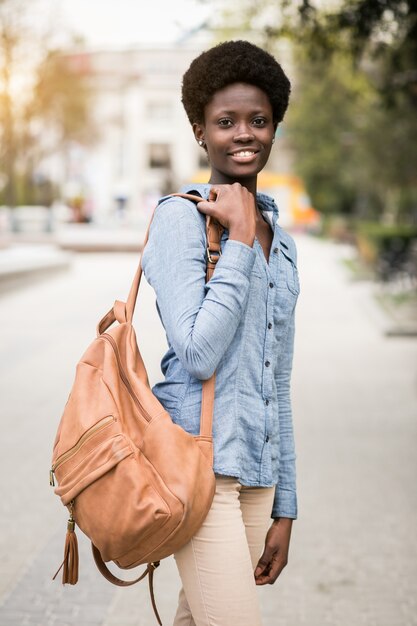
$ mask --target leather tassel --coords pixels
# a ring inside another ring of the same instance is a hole
[[[70,517],[68,521],[66,538],[64,552],[64,559],[59,568],[53,577],[53,581],[63,567],[62,584],[68,584],[75,585],[78,581],[79,558],[77,537],[75,533],[75,522],[73,518],[73,505],[71,502],[70,509]]]

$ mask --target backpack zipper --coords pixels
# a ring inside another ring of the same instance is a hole
[[[111,336],[104,332],[101,336],[104,340],[108,341],[112,347],[115,354],[119,370],[120,376],[129,393],[143,417],[144,417],[146,421],[151,422],[152,418],[149,414],[145,409],[136,395],[125,372],[124,372],[120,357],[116,342],[114,340]]]
[[[115,417],[112,414],[101,419],[95,424],[86,431],[84,433],[73,447],[58,457],[56,461],[53,465],[50,471],[50,485],[55,486],[54,474],[56,470],[59,466],[78,452],[82,445],[99,431],[109,424],[113,421],[115,421]]]

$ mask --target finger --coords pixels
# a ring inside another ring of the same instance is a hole
[[[215,203],[213,202],[206,201],[202,201],[197,204],[197,209],[201,212],[208,215],[213,215],[213,214],[215,210]]]
[[[255,569],[255,575],[259,574],[263,572],[270,567],[270,562],[261,558],[258,562],[258,563]]]
[[[269,572],[271,567],[272,557],[270,557],[266,554],[266,550],[264,552],[259,560],[254,572],[255,578],[258,578],[267,575]]]
[[[259,567],[260,571],[264,571],[265,569],[270,567],[273,558],[274,552],[266,543],[263,552],[259,559],[258,563],[256,567],[255,572],[256,572]]]
[[[279,576],[284,568],[286,563],[280,560],[273,560],[270,570],[269,575],[269,584],[273,584]]]
[[[268,571],[268,569],[266,568],[262,569],[258,566],[255,570],[254,575],[255,579],[257,580],[262,578],[267,575]]]
[[[286,564],[283,560],[273,559],[273,561],[271,562],[269,570],[264,571],[261,575],[256,578],[256,585],[274,584],[284,568]]]
[[[255,576],[255,584],[257,585],[261,585],[268,584],[270,579],[270,576],[268,571],[266,571],[257,576]]]
[[[264,585],[268,583],[269,583],[270,577],[270,568],[269,566],[255,573],[255,584],[258,585]]]
[[[208,200],[214,202],[216,201],[218,196],[219,196],[220,190],[219,188],[215,187],[211,187],[209,194]]]
[[[264,575],[255,579],[255,582],[256,586],[262,586],[270,583],[269,577],[268,575]]]

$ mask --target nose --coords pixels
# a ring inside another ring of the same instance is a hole
[[[240,126],[236,128],[236,132],[234,136],[234,140],[235,142],[246,143],[253,141],[254,139],[255,138],[251,128],[246,125],[240,125]]]

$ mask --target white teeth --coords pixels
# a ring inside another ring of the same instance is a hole
[[[246,157],[251,156],[255,153],[252,151],[243,151],[236,153],[233,155],[240,157]]]

